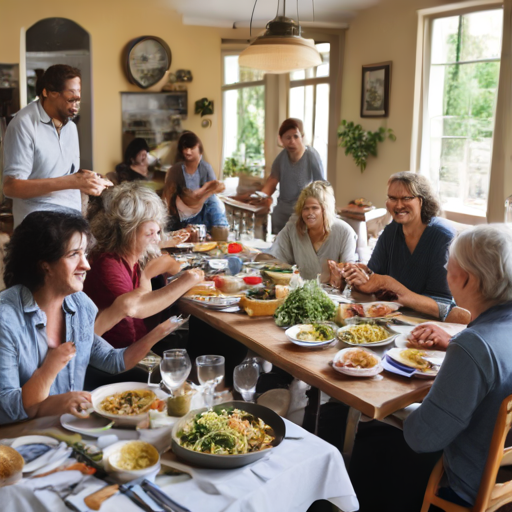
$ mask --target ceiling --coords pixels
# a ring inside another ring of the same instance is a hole
[[[361,10],[376,4],[379,0],[258,0],[254,12],[253,27],[262,28],[272,19],[276,16],[277,8],[279,2],[279,14],[283,14],[283,2],[286,2],[286,15],[297,20],[297,5],[301,25],[306,26],[315,26],[322,27],[343,28],[348,26],[348,22]],[[243,28],[248,27],[255,0],[168,0],[167,4],[183,16],[183,23],[187,25],[201,25],[206,26]],[[314,18],[313,15],[313,3],[314,5]]]

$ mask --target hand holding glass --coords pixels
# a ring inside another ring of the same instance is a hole
[[[160,364],[160,368],[163,381],[167,387],[171,391],[171,395],[175,395],[175,391],[179,390],[189,375],[192,367],[190,359],[186,350],[184,349],[171,349],[173,350],[168,350],[163,353],[163,359]]]
[[[207,386],[205,394],[205,405],[210,408],[213,404],[213,396],[215,388],[223,379],[225,370],[225,359],[223,356],[215,355],[204,355],[196,358],[196,362],[198,378],[199,381],[202,385]]]

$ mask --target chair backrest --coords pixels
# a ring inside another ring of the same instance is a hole
[[[512,395],[504,399],[500,407],[491,442],[489,453],[480,486],[475,503],[474,510],[485,510],[491,498],[491,494],[496,483],[496,478],[504,452],[504,446],[506,437],[511,427],[512,421]]]

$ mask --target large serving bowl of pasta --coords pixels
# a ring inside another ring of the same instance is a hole
[[[285,436],[285,425],[283,419],[271,409],[258,404],[239,401],[231,401],[209,408],[198,409],[189,413],[175,424],[172,431],[172,450],[179,458],[198,466],[216,469],[229,469],[244,466],[263,457],[282,442]]]

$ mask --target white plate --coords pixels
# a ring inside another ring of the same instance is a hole
[[[310,324],[299,324],[288,328],[285,332],[285,334],[290,341],[295,344],[301,347],[314,348],[323,347],[337,342],[336,337],[325,341],[321,341],[313,342],[300,340],[296,337],[300,329],[306,325]]]
[[[346,367],[340,367],[335,364],[338,360],[342,359],[346,353],[352,351],[356,350],[356,348],[347,348],[339,351],[334,357],[332,365],[333,369],[339,372],[350,376],[361,377],[371,377],[376,375],[382,372],[383,368],[381,362],[381,358],[374,352],[368,349],[362,348],[360,349],[371,354],[378,359],[378,364],[371,368],[366,368],[362,369]]]
[[[396,347],[404,349],[409,348],[407,345],[408,341],[408,334],[399,334],[395,339],[395,343]]]
[[[240,301],[240,297],[221,297],[215,296],[201,297],[201,300],[196,299],[195,296],[184,297],[184,298],[194,303],[205,307],[211,309],[223,309],[237,305]]]
[[[183,243],[176,245],[176,248],[181,249],[192,249],[196,246],[195,245],[194,243]]]
[[[350,317],[344,320],[349,320],[353,319],[362,318],[375,320],[386,319],[392,314],[398,310],[403,305],[396,302],[376,301],[378,302],[358,303],[354,304],[350,304],[344,305],[343,303],[340,307],[349,309],[352,306],[361,305],[366,316],[358,316]],[[389,307],[392,311],[387,316],[375,317],[367,316],[368,309],[374,305],[384,305]]]
[[[95,436],[104,432],[111,434],[109,431],[114,424],[114,421],[98,415],[93,414],[86,418],[79,418],[71,414],[65,414],[60,417],[61,425],[68,430],[86,435]]]
[[[429,359],[440,361],[441,365],[447,352],[435,350],[428,350],[418,349],[424,351]],[[415,368],[405,364],[401,361],[396,358],[397,353],[403,350],[403,348],[391,348],[387,353],[389,357],[398,363],[411,368]],[[422,371],[417,369],[415,376],[426,377],[424,378],[435,377],[438,373],[439,369],[434,370],[430,369],[426,371]]]
[[[145,413],[131,416],[110,414],[103,411],[100,406],[101,402],[106,398],[115,394],[131,390],[148,389],[154,392],[159,399],[166,400],[169,396],[163,391],[157,387],[138,382],[122,382],[99,387],[91,393],[92,405],[96,413],[104,417],[115,421],[115,426],[131,427],[134,428],[141,422],[147,419],[149,413]]]
[[[51,447],[49,451],[46,452],[39,457],[24,465],[22,472],[27,473],[34,471],[47,464],[53,457],[55,455],[60,443],[58,440],[48,436],[31,435],[29,436],[24,436],[17,438],[12,442],[11,447],[15,449],[22,446],[32,444],[43,444]]]
[[[352,343],[343,341],[338,337],[344,344],[355,347],[371,347],[384,346],[389,344],[393,342],[397,336],[397,334],[391,334],[390,337],[378,342],[360,343]],[[341,331],[348,330],[351,326],[345,326],[338,329],[337,336]]]

